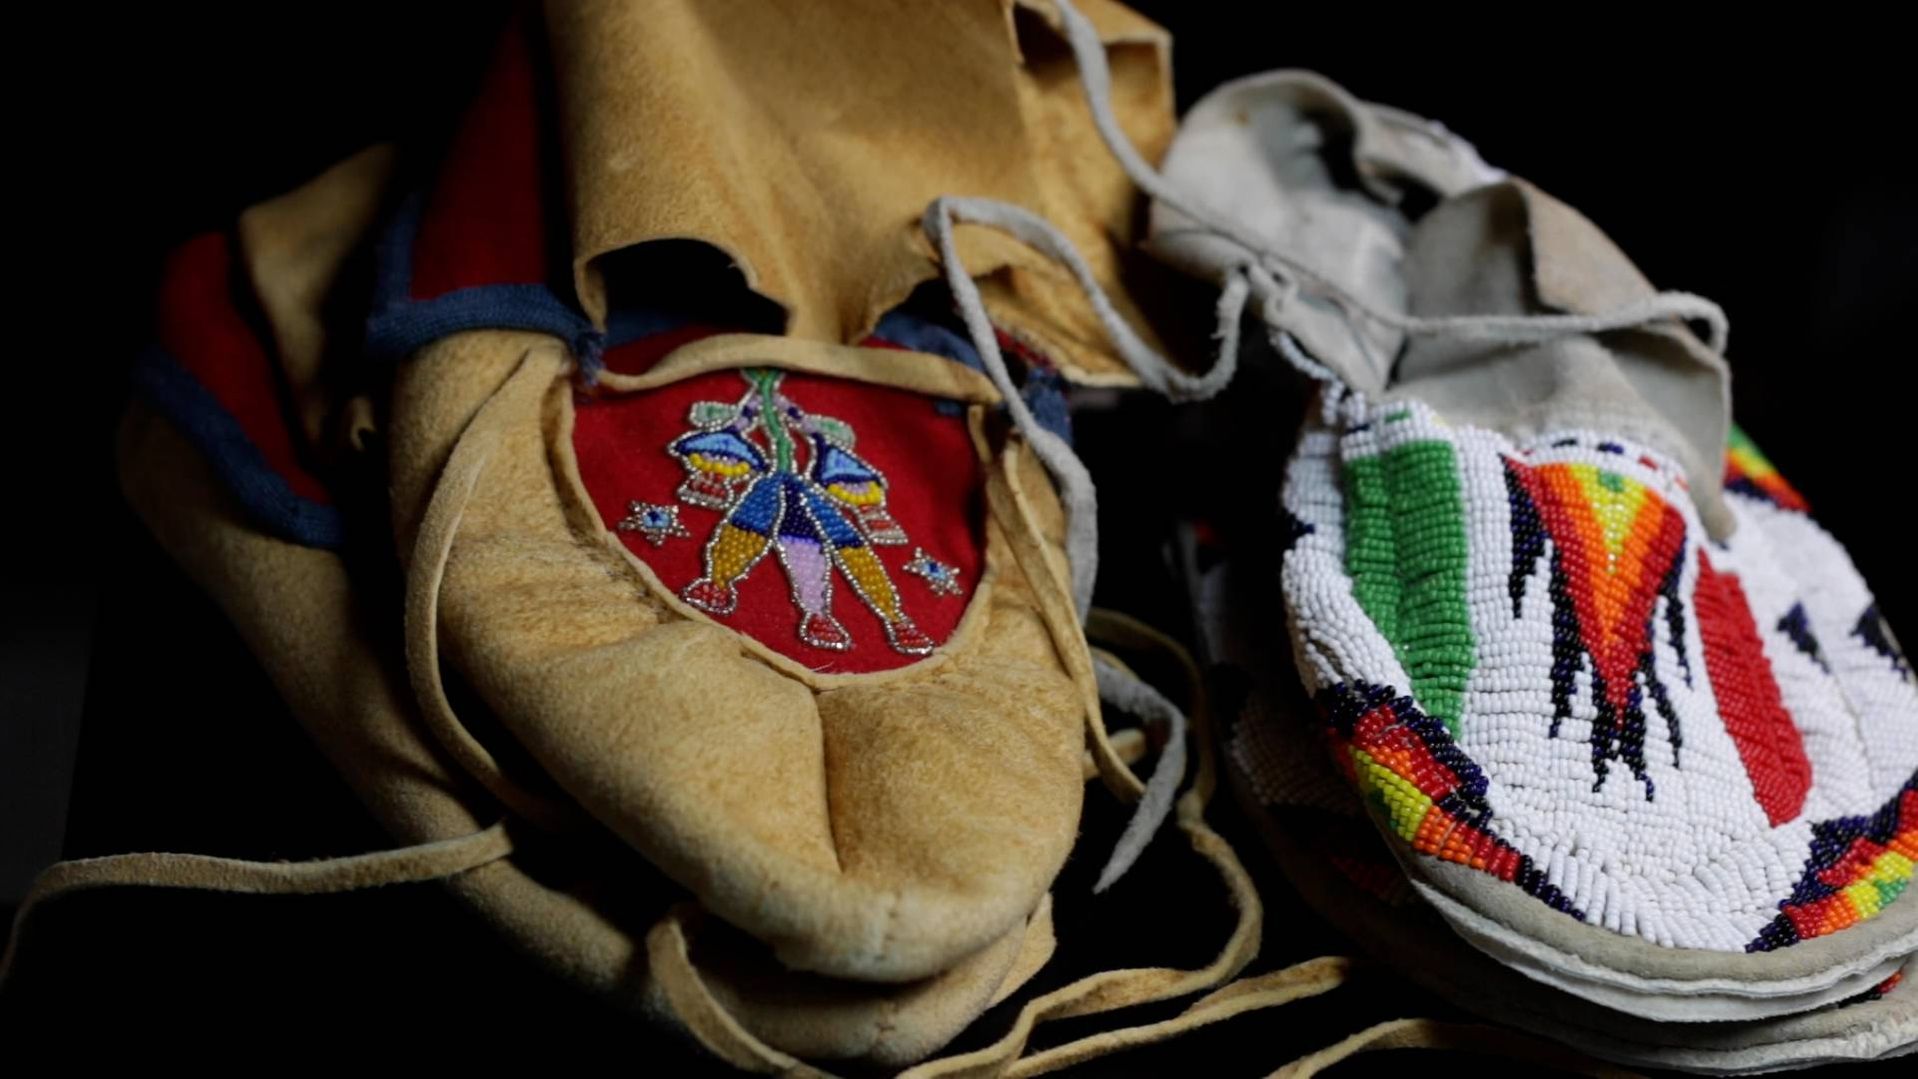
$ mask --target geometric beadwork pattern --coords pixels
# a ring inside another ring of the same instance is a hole
[[[1779,621],[1777,627],[1779,631],[1787,636],[1794,646],[1826,672],[1830,673],[1830,667],[1811,627],[1803,603],[1793,605]]]
[[[1893,670],[1909,680],[1912,675],[1912,668],[1875,604],[1871,604],[1863,611],[1852,630],[1852,634],[1885,660]]]
[[[1908,888],[1918,856],[1918,781],[1916,777],[1895,798],[1870,817],[1846,817],[1815,824],[1810,858],[1790,896],[1780,905],[1781,913],[1747,947],[1747,951],[1767,951],[1837,931],[1874,917]]]
[[[1860,717],[1856,728],[1874,792],[1895,790],[1913,770],[1911,744],[1918,738],[1918,682],[1871,593],[1841,545],[1790,499],[1781,499],[1749,486],[1728,487],[1728,503],[1753,544],[1767,546],[1798,587],[1794,594],[1769,608],[1777,612],[1776,633],[1797,655],[1842,687],[1848,710]],[[1762,460],[1748,439],[1743,453]],[[1841,812],[1868,812],[1848,803]],[[1782,477],[1770,485],[1776,490],[1784,483]],[[1758,577],[1747,585],[1765,583]]]
[[[1458,475],[1451,445],[1436,440],[1408,442],[1376,455],[1355,456],[1346,462],[1347,564],[1356,597],[1368,615],[1393,646],[1409,675],[1411,688],[1428,711],[1455,733],[1464,692],[1476,656],[1465,602],[1466,544]],[[1400,411],[1386,417],[1385,424],[1406,423],[1410,413]]]
[[[1877,985],[1855,997],[1841,1003],[1845,1005],[1865,1003],[1882,999],[1897,988],[1903,982],[1904,972],[1901,970],[1893,974]]]
[[[1784,703],[1770,664],[1765,660],[1762,641],[1751,616],[1749,602],[1736,575],[1718,572],[1702,547],[1698,550],[1699,571],[1694,603],[1707,667],[1720,707],[1720,713],[1737,748],[1757,800],[1774,826],[1798,817],[1812,782],[1811,769],[1798,729]]]
[[[1511,506],[1514,561],[1509,586],[1515,617],[1522,609],[1526,583],[1550,542],[1549,588],[1553,603],[1552,736],[1569,716],[1581,666],[1590,678],[1597,715],[1590,746],[1595,789],[1604,785],[1610,760],[1624,761],[1652,799],[1655,790],[1644,757],[1646,719],[1642,698],[1648,693],[1666,724],[1675,766],[1682,741],[1678,718],[1654,664],[1654,613],[1662,600],[1676,655],[1688,683],[1691,675],[1683,647],[1684,604],[1677,592],[1687,529],[1678,510],[1641,483],[1601,464],[1562,461],[1533,467],[1507,457],[1504,462],[1508,500]],[[1603,442],[1598,449],[1614,456],[1625,452],[1616,442]]]
[[[1725,464],[1725,490],[1767,502],[1781,509],[1802,513],[1807,512],[1809,507],[1802,495],[1792,487],[1743,431],[1734,425],[1731,429]]]
[[[1421,713],[1410,697],[1401,696],[1388,687],[1359,684],[1326,686],[1316,698],[1327,725],[1335,757],[1361,796],[1395,835],[1417,852],[1470,867],[1515,884],[1553,908],[1580,917],[1569,899],[1548,881],[1536,863],[1491,832],[1492,811],[1485,797],[1486,779],[1476,765],[1456,748],[1445,725]]]
[[[1842,893],[1843,822],[1877,821],[1918,773],[1918,694],[1849,559],[1742,436],[1727,472],[1733,530],[1721,539],[1706,535],[1683,472],[1668,456],[1610,432],[1562,428],[1519,441],[1485,429],[1451,426],[1420,402],[1376,404],[1351,396],[1307,422],[1287,471],[1282,503],[1290,541],[1280,573],[1298,674],[1326,717],[1336,764],[1415,874],[1428,858],[1473,867],[1589,924],[1665,946],[1739,952],[1761,937],[1777,944],[1868,922],[1863,890],[1844,893],[1857,918],[1789,911],[1832,898],[1800,883],[1809,876]],[[1894,899],[1898,863],[1888,855],[1869,864],[1878,905]]]

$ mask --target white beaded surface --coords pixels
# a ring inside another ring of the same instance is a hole
[[[1466,547],[1464,599],[1476,656],[1457,716],[1457,745],[1486,773],[1492,832],[1533,860],[1591,923],[1670,946],[1741,952],[1778,913],[1806,866],[1814,821],[1877,811],[1918,769],[1918,698],[1911,681],[1851,629],[1871,599],[1841,547],[1807,518],[1748,498],[1728,495],[1739,528],[1724,547],[1708,542],[1676,468],[1668,459],[1600,432],[1556,431],[1519,446],[1490,431],[1450,428],[1422,405],[1346,405],[1348,432],[1310,421],[1287,473],[1282,502],[1290,513],[1311,527],[1284,559],[1282,578],[1301,674],[1309,690],[1362,681],[1412,695],[1411,663],[1365,612],[1347,567],[1345,469],[1351,464],[1418,442],[1443,442],[1455,456]],[[1579,665],[1569,710],[1554,733],[1552,559],[1556,544],[1549,540],[1513,614],[1513,513],[1506,482],[1507,459],[1531,467],[1564,462],[1591,465],[1643,487],[1677,511],[1685,527],[1676,588],[1682,634],[1674,641],[1667,598],[1652,605],[1651,671],[1668,696],[1682,745],[1675,745],[1646,685],[1642,690],[1643,780],[1617,759],[1598,783],[1592,741],[1599,716],[1589,655]],[[1771,670],[1811,765],[1811,784],[1796,815],[1774,826],[1757,797],[1738,745],[1719,714],[1695,606],[1702,543],[1716,573],[1736,575]],[[1779,624],[1800,603],[1826,665],[1794,644]],[[1256,770],[1261,755],[1250,740],[1242,763]]]

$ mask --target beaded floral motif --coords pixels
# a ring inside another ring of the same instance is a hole
[[[1590,744],[1595,790],[1606,782],[1609,760],[1623,760],[1642,783],[1648,800],[1655,794],[1644,756],[1646,718],[1642,698],[1647,692],[1667,726],[1675,764],[1681,744],[1680,722],[1654,664],[1654,610],[1663,599],[1672,641],[1682,644],[1683,605],[1677,591],[1686,530],[1680,513],[1646,486],[1616,471],[1585,462],[1560,462],[1531,467],[1507,458],[1505,464],[1514,552],[1509,588],[1515,617],[1520,613],[1527,583],[1551,539],[1550,590],[1553,606],[1552,735],[1571,714],[1576,676],[1583,665],[1591,678],[1598,715]],[[1601,453],[1624,452],[1616,443],[1602,443]]]
[[[856,436],[851,426],[833,417],[811,414],[780,391],[784,376],[776,370],[751,369],[740,372],[748,387],[735,402],[696,401],[687,418],[695,430],[674,439],[666,448],[686,469],[676,496],[683,502],[722,511],[722,518],[703,547],[703,573],[679,592],[686,603],[723,618],[738,605],[736,586],[771,553],[783,567],[799,617],[797,636],[812,647],[838,652],[853,648],[852,637],[831,611],[835,574],[840,575],[880,621],[893,650],[914,655],[930,653],[936,645],[907,614],[899,594],[873,546],[906,544],[908,536],[886,509],[887,483],[884,475],[853,452]]]

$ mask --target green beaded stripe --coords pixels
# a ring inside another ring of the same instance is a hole
[[[1378,455],[1347,461],[1344,473],[1346,493],[1346,567],[1360,605],[1391,644],[1410,678],[1413,697],[1427,714],[1439,718],[1456,737],[1465,689],[1477,659],[1466,599],[1467,547],[1461,484],[1453,448],[1444,441],[1421,441],[1402,445]]]

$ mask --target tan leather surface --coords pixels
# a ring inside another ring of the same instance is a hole
[[[1141,324],[1121,282],[1121,255],[1131,238],[1136,193],[1094,131],[1064,42],[1049,25],[1050,5],[988,0],[912,5],[865,0],[830,5],[754,0],[576,0],[548,5],[547,19],[571,206],[576,285],[583,308],[599,322],[608,308],[603,256],[647,241],[691,238],[713,244],[731,256],[750,287],[786,311],[785,334],[804,339],[853,344],[917,286],[940,273],[919,222],[930,200],[943,195],[999,198],[1041,213],[1073,240],[1124,313]],[[997,317],[1078,374],[1095,381],[1131,382],[1069,275],[991,229],[965,229],[960,251],[971,274],[991,277],[985,294]],[[1100,0],[1084,6],[1109,47],[1116,113],[1143,153],[1156,159],[1173,129],[1168,35],[1125,8]]]

